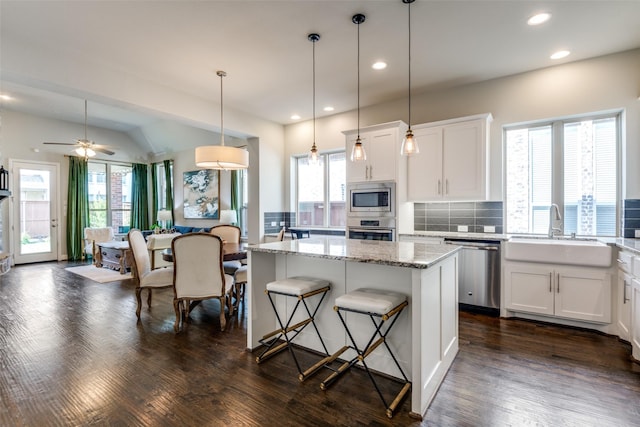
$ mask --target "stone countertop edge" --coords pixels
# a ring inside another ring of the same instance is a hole
[[[640,239],[626,238],[618,238],[615,240],[615,244],[619,249],[627,250],[636,254],[636,255],[640,255]]]
[[[275,242],[249,246],[248,250],[252,251],[279,254],[289,254],[317,258],[359,262],[408,268],[427,269],[446,258],[461,250],[460,246],[452,245],[428,244],[409,242],[394,242],[320,238],[310,238],[291,241]],[[332,249],[318,251],[318,245],[331,242]],[[336,247],[342,247],[343,254],[337,254]],[[370,246],[375,244],[375,250]],[[347,246],[349,251],[344,251]]]
[[[474,240],[493,240],[497,241],[508,240],[512,235],[489,233],[480,233],[458,232],[449,232],[427,231],[412,231],[414,232],[402,233],[399,234],[400,237],[429,237],[453,239]]]

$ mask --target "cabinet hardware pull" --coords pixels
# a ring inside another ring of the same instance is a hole
[[[558,272],[557,274],[557,293],[561,292],[560,291],[560,276]]]
[[[623,280],[623,285],[624,283],[623,290],[623,304],[627,304],[625,303],[631,299],[629,299],[627,297],[627,284],[626,280]]]
[[[449,183],[448,179],[445,180],[446,193],[448,196],[449,192]]]
[[[369,179],[373,179],[372,173],[373,167],[373,165],[370,165],[369,168]]]
[[[550,271],[549,276],[549,292],[552,292],[552,274]]]
[[[438,195],[442,194],[441,193],[441,181],[442,180],[438,179],[438,188],[437,186],[438,190],[436,191],[438,191]]]

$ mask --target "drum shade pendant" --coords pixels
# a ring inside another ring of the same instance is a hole
[[[318,152],[316,144],[316,132],[315,95],[315,43],[320,39],[320,35],[315,33],[308,34],[308,40],[312,42],[313,46],[313,60],[312,65],[313,71],[312,73],[313,87],[313,142],[312,146],[308,155],[308,163],[311,165],[319,165],[319,159]]]
[[[225,146],[224,141],[223,101],[223,79],[226,75],[226,71],[217,71],[216,73],[220,78],[220,100],[221,122],[221,131],[220,129],[221,138],[220,145],[217,145],[196,147],[195,152],[195,160],[196,166],[210,169],[227,170],[238,170],[248,168],[249,162],[249,154],[245,149],[229,146]]]
[[[357,14],[352,17],[352,23],[357,24],[357,137],[351,152],[350,160],[353,162],[360,162],[366,160],[366,152],[360,137],[360,64],[360,24],[365,21],[365,15],[361,14]]]
[[[408,156],[419,153],[419,147],[411,129],[411,10],[410,5],[416,0],[402,0],[402,2],[408,5],[408,128],[405,137],[402,142],[401,151],[401,155]]]

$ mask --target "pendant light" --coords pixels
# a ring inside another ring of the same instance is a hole
[[[223,101],[223,78],[227,75],[225,71],[217,71],[216,73],[220,78],[220,96],[221,126],[220,134],[221,138],[220,145],[212,146],[206,146],[196,147],[195,152],[195,160],[196,166],[210,169],[227,170],[238,170],[248,168],[249,162],[249,153],[245,149],[229,146],[225,146],[224,141]]]
[[[352,17],[352,23],[357,24],[357,137],[352,150],[350,160],[353,162],[361,162],[366,160],[366,152],[364,147],[362,144],[360,136],[360,24],[365,21],[365,15],[361,14],[357,14]]]
[[[312,146],[308,155],[308,163],[311,165],[319,165],[319,158],[318,151],[316,145],[316,129],[315,98],[315,43],[320,39],[320,35],[316,33],[312,33],[308,35],[308,40],[312,42],[313,46],[313,71],[312,75],[313,81],[313,142]]]
[[[401,155],[408,156],[419,153],[419,148],[411,129],[411,12],[410,5],[416,0],[402,0],[402,2],[408,5],[408,78],[408,128],[405,137],[402,142],[401,151]]]

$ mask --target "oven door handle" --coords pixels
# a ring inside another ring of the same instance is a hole
[[[369,233],[386,234],[391,233],[394,231],[391,229],[380,229],[360,228],[350,228],[349,231],[352,232],[364,232]]]

